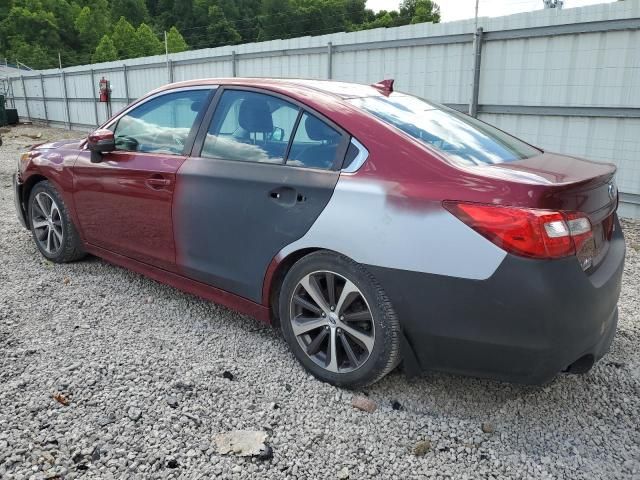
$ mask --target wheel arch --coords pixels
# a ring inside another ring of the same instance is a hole
[[[24,206],[25,214],[25,218],[27,221],[28,226],[29,224],[29,210],[28,201],[30,197],[31,192],[36,185],[44,181],[50,181],[47,177],[41,174],[31,174],[25,181],[23,185],[22,192],[22,197],[21,201]]]
[[[309,247],[300,249],[289,253],[285,256],[280,253],[274,257],[268,268],[263,285],[263,304],[269,309],[269,317],[271,325],[279,328],[280,324],[279,309],[279,296],[283,281],[286,275],[296,262],[305,257],[313,253],[320,251],[325,251],[332,252],[350,259],[351,258],[338,251],[319,247]],[[421,368],[415,352],[415,347],[402,328],[402,319],[400,319],[400,352],[401,350],[403,368],[408,377],[413,377],[419,375]]]
[[[279,313],[279,297],[282,284],[285,277],[288,272],[294,264],[305,256],[324,249],[317,247],[305,248],[291,252],[285,256],[280,253],[273,258],[268,268],[263,285],[263,303],[269,310],[270,323],[277,328],[280,322]]]

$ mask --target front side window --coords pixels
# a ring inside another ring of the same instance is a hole
[[[419,98],[402,94],[394,93],[388,96],[375,96],[351,99],[350,102],[417,139],[433,147],[458,163],[469,165],[481,165],[505,163],[532,157],[541,154],[539,150],[485,123],[452,109],[425,101]]]
[[[218,158],[241,161],[275,163],[284,163],[287,147],[294,130],[300,109],[295,105],[281,99],[268,95],[251,91],[229,90],[223,93],[217,106],[206,136],[201,154],[202,157]]]
[[[206,107],[209,89],[198,89],[170,93],[154,98],[135,108],[119,119],[114,130],[117,150],[143,152],[181,154],[183,150],[190,131],[200,110]]]

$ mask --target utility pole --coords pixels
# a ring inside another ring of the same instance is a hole
[[[474,32],[477,32],[478,28],[478,16],[479,4],[479,0],[476,0],[475,5],[475,17]]]
[[[172,83],[172,75],[170,62],[169,58],[168,45],[167,33],[168,32],[164,31],[164,35],[165,53],[167,70],[168,80],[169,83]]]
[[[474,30],[473,43],[474,61],[473,63],[474,67],[472,89],[471,95],[469,103],[468,114],[473,117],[477,117],[477,105],[479,86],[478,84],[479,80],[480,56],[480,47],[479,42],[481,41],[478,26],[478,20],[479,0],[476,0],[475,5],[475,13]]]
[[[168,46],[167,33],[168,32],[164,31],[164,36],[165,52],[167,63],[168,61]]]
[[[61,56],[60,52],[58,52],[59,66],[60,70],[62,70],[62,67]]]

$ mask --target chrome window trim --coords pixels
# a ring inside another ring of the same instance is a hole
[[[350,164],[346,167],[341,170],[341,172],[346,173],[354,173],[358,171],[362,166],[368,158],[369,154],[368,150],[356,139],[352,136],[350,143],[355,146],[358,150],[358,154]]]

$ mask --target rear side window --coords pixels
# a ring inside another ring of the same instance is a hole
[[[453,160],[461,164],[474,165],[496,164],[515,161],[539,155],[540,151],[520,140],[485,123],[452,109],[408,95],[394,93],[388,96],[375,96],[351,99],[350,102],[413,137],[440,151]]]
[[[190,131],[199,112],[205,107],[210,89],[198,89],[170,93],[154,98],[135,108],[119,119],[114,130],[117,150],[158,153],[181,154],[183,150]]]
[[[293,134],[300,108],[286,101],[269,95],[249,91],[229,90],[224,92],[217,106],[205,139],[201,156],[241,161],[276,163],[284,163],[287,147]]]
[[[337,131],[321,120],[305,112],[302,116],[294,137],[287,160],[287,165],[302,166],[311,168],[330,169],[333,165],[343,136]]]

